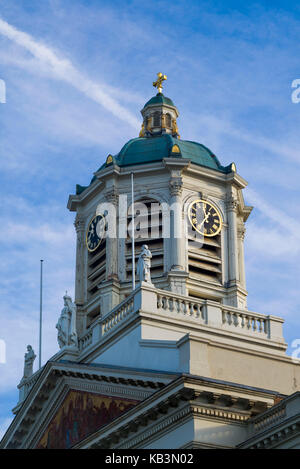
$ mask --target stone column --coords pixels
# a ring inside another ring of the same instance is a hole
[[[74,224],[77,236],[76,247],[76,260],[75,283],[75,293],[76,315],[76,327],[79,335],[83,332],[85,319],[84,318],[83,306],[85,301],[84,281],[85,277],[84,261],[85,247],[85,219],[81,215],[77,213]]]
[[[237,200],[232,197],[227,201],[226,207],[227,205],[228,229],[228,259],[229,273],[228,271],[229,285],[237,284],[236,283],[239,279],[238,251],[237,226]]]
[[[240,283],[243,288],[246,288],[245,268],[244,249],[244,243],[245,233],[246,229],[245,229],[244,225],[239,225],[241,226],[238,226],[237,234],[238,242],[239,264],[239,277]]]
[[[115,236],[106,236],[106,280],[99,285],[100,299],[100,307],[102,316],[106,314],[119,304],[120,300],[120,288],[118,272],[118,231],[116,225],[113,230]],[[106,202],[113,205],[116,216],[115,220],[108,215],[107,223],[117,223],[117,217],[118,195],[116,188],[113,185],[105,194]]]
[[[183,228],[182,223],[182,201],[181,197],[182,193],[182,177],[171,179],[170,184],[171,202],[170,227],[170,231],[171,239],[170,246],[171,250],[170,257],[171,270],[180,271],[184,271],[184,253],[182,247]]]
[[[116,226],[115,233],[115,237],[106,237],[106,280],[114,279],[118,279],[118,240],[117,235],[118,231]],[[106,201],[114,206],[116,216],[115,223],[117,223],[118,194],[115,188],[109,190],[105,195]]]
[[[183,243],[183,239],[184,233],[183,229],[182,208],[182,177],[176,177],[171,179],[170,184],[171,201],[170,226],[170,238],[169,242],[170,258],[170,269],[168,276],[170,286],[170,290],[177,294],[187,295],[186,282],[186,278],[188,277],[188,273],[184,271],[185,261],[185,251]]]

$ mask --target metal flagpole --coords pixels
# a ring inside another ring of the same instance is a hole
[[[131,185],[132,213],[132,289],[135,290],[135,235],[134,210],[134,188],[133,175],[133,171],[131,174]]]
[[[41,368],[41,363],[42,345],[42,291],[43,271],[43,260],[40,260],[40,315],[39,334],[39,368]]]

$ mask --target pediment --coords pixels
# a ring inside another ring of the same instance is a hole
[[[104,426],[111,422],[139,403],[138,400],[128,399],[75,390],[70,390],[55,415],[52,419],[43,435],[37,445],[37,449],[68,449],[92,433],[99,430]]]
[[[161,373],[155,374],[135,369],[111,367],[103,365],[60,362],[49,362],[38,372],[32,387],[23,402],[18,404],[15,418],[1,441],[1,448],[67,448],[77,443],[122,415],[174,379],[173,375]]]

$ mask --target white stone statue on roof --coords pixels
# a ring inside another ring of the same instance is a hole
[[[60,348],[68,347],[77,348],[78,344],[78,341],[76,329],[76,305],[72,302],[72,298],[66,293],[63,298],[64,300],[64,306],[62,310],[58,321],[56,325],[58,332],[57,338],[58,342]]]
[[[138,259],[137,268],[137,274],[139,278],[140,282],[145,282],[151,285],[152,285],[150,272],[152,255],[150,250],[149,250],[147,245],[143,245],[141,249],[141,252]]]
[[[24,370],[23,379],[25,379],[31,377],[33,373],[33,364],[36,357],[36,356],[33,349],[31,345],[28,345],[27,348],[27,352],[25,353],[24,360]]]

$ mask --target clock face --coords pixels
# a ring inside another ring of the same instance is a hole
[[[104,216],[102,215],[96,215],[90,222],[87,229],[86,234],[86,245],[89,252],[92,252],[96,250],[100,244],[104,236],[105,232],[105,225],[106,225]]]
[[[199,233],[205,236],[210,237],[215,236],[220,233],[222,226],[222,221],[221,216],[218,210],[214,205],[207,201],[199,199],[192,202],[188,208],[188,212],[189,220],[193,228]]]

